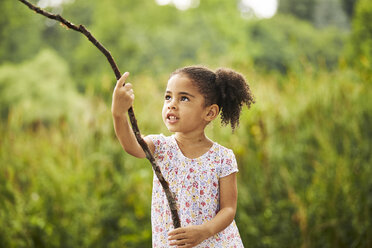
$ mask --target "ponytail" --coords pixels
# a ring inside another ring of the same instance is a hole
[[[203,66],[190,66],[188,67],[181,68],[172,73],[171,76],[177,74],[182,74],[188,77],[198,88],[205,98],[205,105],[208,106],[212,104],[217,104],[219,107],[221,115],[221,122],[225,125],[230,124],[233,130],[238,126],[241,112],[243,105],[247,105],[248,109],[255,102],[249,86],[243,76],[239,73],[233,70],[224,68],[217,69],[215,72]]]
[[[241,74],[230,69],[221,68],[215,71],[216,77],[216,85],[219,92],[219,98],[217,103],[220,108],[221,112],[221,122],[226,125],[230,123],[233,130],[238,126],[241,111],[244,104],[249,108],[254,103],[254,99],[249,87],[244,78]]]

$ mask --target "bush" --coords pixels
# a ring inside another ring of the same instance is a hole
[[[74,116],[79,115],[86,110],[88,105],[82,97],[78,94],[73,82],[70,78],[68,68],[65,62],[50,50],[44,50],[32,60],[23,63],[19,65],[5,64],[0,67],[0,117],[2,121],[6,121],[15,122],[11,125],[19,124],[23,126],[36,126],[40,124],[47,125],[54,124],[62,120],[73,119]]]

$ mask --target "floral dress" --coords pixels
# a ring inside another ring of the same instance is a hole
[[[238,171],[235,157],[232,151],[216,143],[213,144],[209,151],[197,158],[191,159],[184,156],[179,148],[174,135],[167,137],[163,135],[149,135],[155,146],[154,157],[164,177],[168,182],[171,190],[175,195],[177,203],[177,207],[181,222],[181,226],[198,225],[210,220],[219,212],[219,178],[227,176]],[[152,226],[152,243],[154,248],[161,248],[170,247],[167,233],[173,229],[173,225],[171,215],[166,196],[157,178],[154,173],[152,196],[151,218]],[[227,228],[199,244],[197,247],[201,248],[224,247],[239,248],[243,246],[235,220]]]

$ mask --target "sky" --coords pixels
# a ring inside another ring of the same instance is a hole
[[[63,3],[64,2],[68,2],[73,0],[39,0],[37,4],[37,6],[41,8],[52,7],[57,7]]]
[[[273,16],[276,12],[277,8],[277,0],[243,0],[243,2],[246,6],[247,5],[252,8],[257,16],[261,18],[269,18]]]
[[[242,0],[243,4],[253,9],[257,17],[262,18],[269,18],[273,16],[276,12],[277,6],[277,0]],[[186,10],[191,7],[196,7],[200,4],[198,2],[203,0],[154,0],[160,5],[165,5],[173,3],[178,9],[182,10]],[[49,6],[57,6],[61,4],[64,0],[39,0],[38,5],[43,8]]]
[[[277,6],[277,0],[242,0],[242,3],[247,6],[251,8],[252,8],[255,13],[256,16],[260,18],[269,18],[273,16],[276,12]],[[181,10],[185,10],[191,7],[195,7],[198,6],[200,0],[156,0],[156,2],[160,5],[165,5],[173,3],[177,8]]]

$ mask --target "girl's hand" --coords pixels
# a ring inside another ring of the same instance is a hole
[[[199,244],[210,236],[207,230],[200,225],[192,225],[186,227],[174,229],[168,233],[169,238],[168,239],[170,242],[171,240],[170,245],[185,248],[193,247]]]
[[[134,100],[134,94],[131,83],[127,83],[123,86],[129,74],[128,72],[125,72],[122,77],[118,80],[113,93],[112,103],[112,107],[111,111],[114,116],[121,116],[125,114],[132,105]]]

